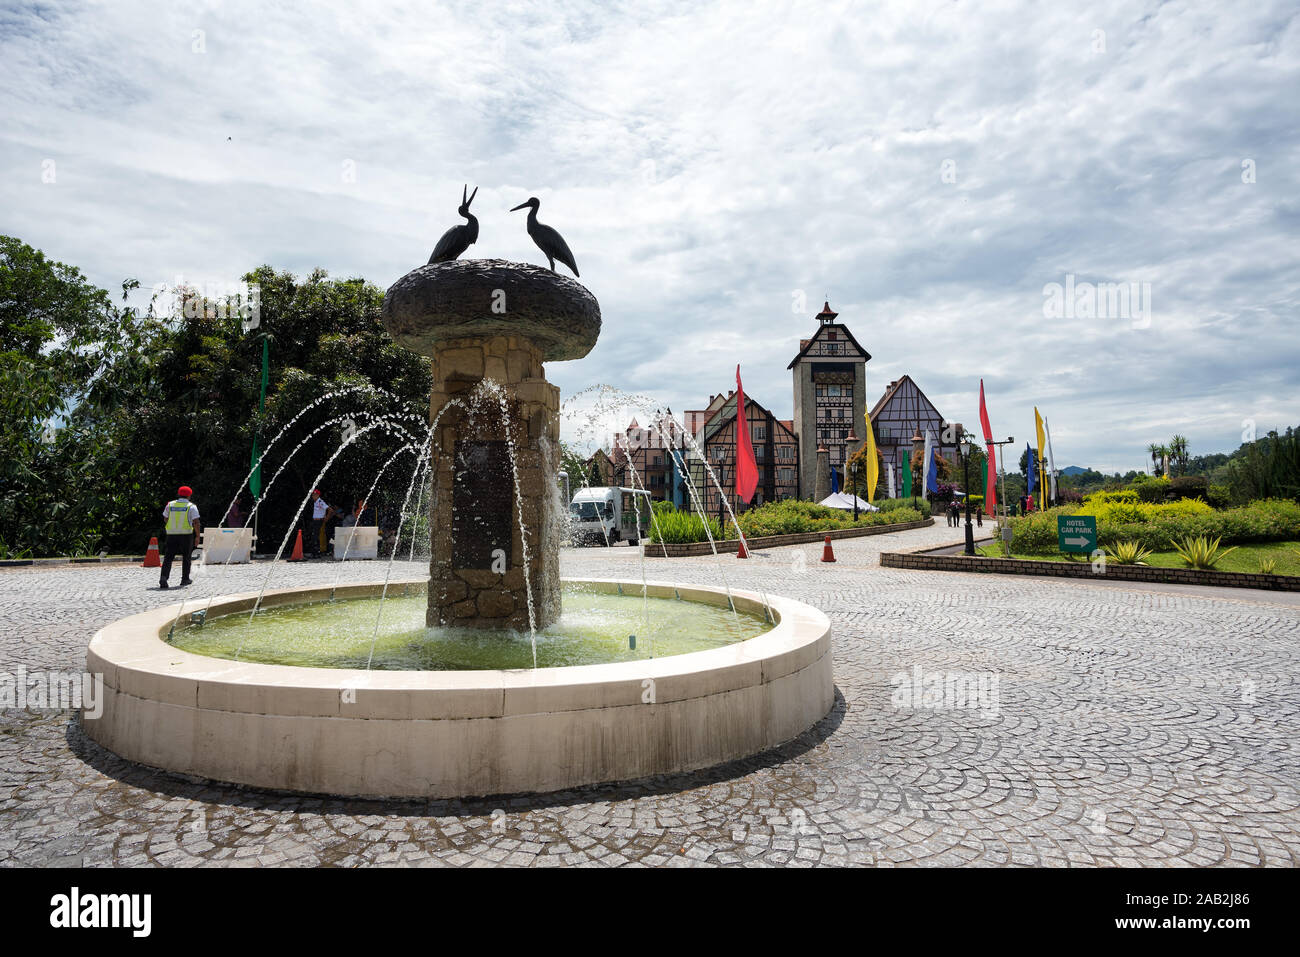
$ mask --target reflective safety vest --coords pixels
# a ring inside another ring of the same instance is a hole
[[[178,499],[168,503],[167,510],[166,534],[170,535],[177,534],[188,534],[193,532],[193,526],[189,516],[191,504],[188,500]]]

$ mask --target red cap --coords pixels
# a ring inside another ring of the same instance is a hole
[[[178,492],[178,496],[187,498],[192,496],[192,489],[188,486],[179,486]]]

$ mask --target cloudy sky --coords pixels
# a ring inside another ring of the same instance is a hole
[[[454,217],[463,182],[477,185],[481,238],[470,254],[544,263],[511,207],[536,194],[543,219],[563,232],[604,315],[602,339],[587,359],[547,367],[565,395],[601,382],[653,397],[681,412],[732,386],[739,361],[748,392],[783,417],[792,412],[791,360],[826,297],[869,352],[869,400],[900,374],[911,374],[945,415],[977,429],[978,378],[983,377],[996,434],[1030,437],[1036,403],[1050,422],[1058,463],[1126,470],[1147,463],[1146,444],[1183,432],[1195,453],[1234,449],[1251,422],[1260,432],[1300,422],[1300,9],[1294,2],[1042,4],[941,2],[859,3],[284,3],[114,3],[6,3],[0,11],[0,229],[83,269],[97,284],[228,281],[259,264],[367,278],[383,288],[422,262]],[[1133,283],[1150,314],[1089,309],[1088,283]],[[1054,314],[1044,288],[1070,277],[1080,305]]]

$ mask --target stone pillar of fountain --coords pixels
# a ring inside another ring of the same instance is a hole
[[[460,260],[421,266],[390,286],[382,306],[385,326],[398,344],[432,358],[431,422],[439,421],[432,438],[431,557],[427,620],[430,625],[527,629],[532,622],[540,630],[559,616],[558,524],[563,507],[555,480],[559,462],[559,390],[545,379],[543,362],[583,357],[593,348],[601,326],[598,302],[580,283],[540,267],[497,260]]]

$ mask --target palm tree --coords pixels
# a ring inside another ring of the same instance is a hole
[[[1175,464],[1177,473],[1181,475],[1186,471],[1188,444],[1186,437],[1176,433],[1171,439],[1168,449],[1171,458]]]
[[[1153,474],[1158,474],[1160,459],[1164,449],[1159,444],[1152,442],[1148,447],[1147,451],[1151,456],[1153,464]]]

